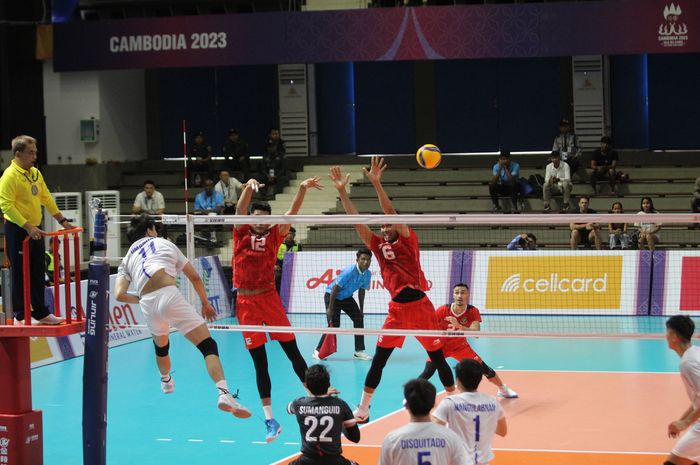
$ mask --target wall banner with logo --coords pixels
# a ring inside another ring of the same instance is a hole
[[[572,251],[555,251],[517,252],[509,251],[489,252],[475,251],[471,266],[471,302],[485,313],[585,314],[637,314],[639,296],[645,296],[638,289],[639,253],[635,251],[618,251],[585,253]]]
[[[347,267],[356,264],[356,251],[330,251],[320,252],[310,251],[286,255],[280,294],[284,305],[288,313],[325,313],[324,294],[328,285]],[[453,279],[460,275],[462,251],[423,251],[421,255],[421,263],[430,289],[426,293],[435,306],[448,302],[451,297],[451,284]],[[372,274],[370,288],[365,297],[364,313],[386,313],[390,299],[389,292],[385,289],[377,261],[373,258],[370,268]]]
[[[693,316],[700,314],[700,251],[688,251],[672,250],[665,252],[665,264],[658,266],[659,271],[658,280],[660,284],[653,287],[652,298],[656,303],[658,310],[656,314],[672,315],[681,313]],[[657,259],[655,255],[655,269],[657,268]],[[655,273],[655,280],[658,278]]]
[[[109,299],[109,346],[113,347],[152,337],[146,328],[133,326],[146,326],[146,321],[139,305],[118,302],[110,291]],[[209,300],[212,305],[217,311],[218,318],[225,318],[231,316],[230,288],[225,277],[218,257],[201,257],[193,262],[198,274],[202,277]],[[56,338],[32,338],[31,345],[32,368],[83,355],[84,351],[84,333],[69,336]],[[48,306],[53,308],[53,288],[47,288],[45,292],[45,300]],[[80,285],[83,298],[87,297],[87,280],[82,280]],[[178,276],[178,286],[186,296],[188,292],[180,285],[186,278]],[[116,275],[110,275],[110,290],[115,288]],[[64,303],[64,286],[60,285],[60,303]],[[199,299],[195,299],[195,307],[199,313],[201,305]],[[75,305],[72,309],[75,318]],[[62,308],[62,315],[66,310]],[[76,284],[72,283],[71,288]]]

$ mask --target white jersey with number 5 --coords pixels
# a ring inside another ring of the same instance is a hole
[[[178,272],[182,270],[188,261],[176,245],[163,238],[145,237],[134,242],[123,259],[118,269],[118,275],[123,276],[135,286],[139,297],[149,279],[162,268],[169,276],[176,277]]]
[[[493,460],[492,441],[499,419],[505,416],[503,410],[496,397],[487,394],[476,392],[464,392],[459,394],[445,397],[432,414],[435,418],[448,423],[448,427],[459,435],[463,439],[470,454],[475,463],[485,464]]]
[[[379,465],[475,465],[473,460],[469,455],[460,437],[448,428],[431,422],[412,422],[389,433],[383,441]]]

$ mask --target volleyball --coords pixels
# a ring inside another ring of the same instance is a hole
[[[440,149],[436,146],[432,144],[425,144],[418,149],[416,153],[416,160],[420,166],[426,169],[432,169],[437,167],[440,163],[442,158]]]

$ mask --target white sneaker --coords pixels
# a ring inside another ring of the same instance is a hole
[[[315,349],[314,350],[312,354],[312,358],[313,358],[320,361],[321,360],[322,360],[319,355],[319,351]]]
[[[64,322],[65,318],[61,317],[57,317],[52,314],[50,314],[45,317],[39,320],[38,324],[43,325],[58,325]]]
[[[361,424],[366,423],[369,421],[369,409],[364,408],[360,406],[359,406],[353,411],[353,415],[357,422],[357,423]]]
[[[354,354],[354,358],[360,360],[366,361],[370,361],[372,360],[372,356],[368,355],[366,352],[362,351],[356,351]]]
[[[499,397],[508,398],[517,398],[519,397],[517,393],[518,392],[516,392],[505,385],[498,389],[499,390],[497,394]]]
[[[174,380],[173,380],[171,375],[166,376],[168,377],[161,377],[161,388],[162,392],[166,394],[170,394],[174,392],[175,385]]]
[[[239,403],[235,400],[234,396],[224,389],[218,388],[221,393],[218,398],[218,408],[223,411],[229,412],[238,418],[247,418],[251,417],[252,413],[245,407]]]
[[[19,320],[15,318],[14,319],[14,325],[24,325],[25,323],[25,321],[23,320]],[[32,316],[30,325],[38,325],[39,323],[39,321],[35,319]]]

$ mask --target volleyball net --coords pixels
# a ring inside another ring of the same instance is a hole
[[[408,224],[419,239],[421,265],[427,281],[427,295],[436,308],[452,302],[453,287],[460,282],[470,287],[470,304],[481,310],[483,336],[663,337],[665,317],[683,312],[692,316],[700,309],[700,291],[697,284],[700,273],[700,233],[697,228],[700,217],[690,214],[553,214],[527,215],[274,215],[254,218],[256,223],[275,224],[290,223],[296,231],[294,239],[300,246],[281,254],[276,278],[282,302],[297,332],[325,332],[379,334],[391,299],[375,256],[371,261],[369,284],[362,303],[364,329],[356,331],[347,315],[341,312],[341,328],[328,328],[324,295],[331,292],[331,285],[344,269],[355,266],[358,249],[365,247],[354,227],[363,223],[378,235],[382,224]],[[161,218],[169,236],[195,264],[224,314],[235,313],[235,289],[231,289],[232,231],[235,224],[251,223],[251,216],[187,216],[169,215]],[[215,326],[219,329],[241,330],[235,324]],[[181,289],[190,296],[184,281],[180,278]],[[214,277],[212,266],[222,270]],[[649,242],[654,242],[655,250],[649,250]],[[360,304],[357,291],[352,296]]]

